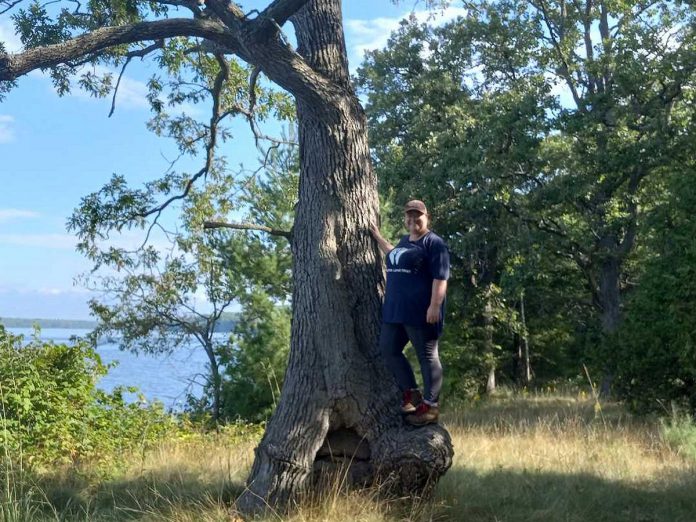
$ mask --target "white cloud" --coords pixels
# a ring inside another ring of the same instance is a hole
[[[4,209],[0,208],[0,223],[6,222],[14,219],[33,218],[39,217],[40,215],[38,212],[31,211],[9,208]],[[0,115],[0,122],[2,117]]]
[[[451,7],[446,9],[438,11],[423,10],[404,13],[402,17],[388,18],[384,17],[371,19],[347,19],[345,23],[347,34],[347,40],[351,43],[349,51],[349,61],[352,65],[350,69],[355,69],[362,60],[365,52],[371,50],[384,48],[392,32],[398,29],[400,21],[410,16],[414,16],[420,24],[426,22],[434,26],[442,25],[467,14],[467,9]]]
[[[149,109],[150,105],[147,99],[148,90],[147,83],[130,78],[124,74],[121,80],[116,98],[116,105],[117,109],[120,107],[132,109]],[[118,72],[114,72],[114,78],[118,79]]]
[[[74,319],[90,319],[90,313],[87,302],[91,295],[87,290],[72,288],[61,288],[52,286],[38,289],[5,287],[0,289],[0,317],[49,318]]]
[[[116,97],[116,112],[120,109],[149,109],[149,103],[147,99],[148,88],[146,83],[129,77],[125,73],[121,79]],[[120,70],[113,69],[105,66],[86,66],[78,71],[78,76],[84,73],[91,72],[97,75],[102,76],[107,73],[112,73],[112,85],[115,87]],[[95,98],[85,91],[76,86],[71,89],[71,96],[83,99],[95,100]],[[110,106],[112,98],[112,92],[106,99]],[[103,103],[105,100],[99,100]]]
[[[116,99],[116,113],[123,109],[148,110],[150,106],[147,97],[148,89],[146,83],[129,77],[124,73],[120,83]],[[90,72],[101,77],[108,72],[112,74],[112,90],[116,84],[120,70],[100,65],[98,66],[84,66],[78,69],[71,86],[70,97],[98,103],[103,105],[110,107],[113,99],[113,90],[104,98],[96,98],[89,93],[80,88],[77,82],[81,75]],[[36,69],[27,74],[37,79],[41,79],[50,82],[50,75],[48,71],[43,71]],[[54,86],[47,84],[47,88],[54,93]]]
[[[63,294],[68,292],[69,291],[63,289],[57,288],[42,288],[38,290],[38,293],[42,295],[47,295],[54,296]]]
[[[38,247],[48,249],[74,250],[77,242],[74,236],[67,234],[0,234],[0,244],[20,246]]]
[[[115,109],[116,115],[122,109],[135,110],[150,110],[150,105],[147,99],[148,89],[146,82],[134,79],[127,75],[128,69],[121,79],[116,96]],[[77,72],[77,76],[89,72],[101,76],[108,73],[112,74],[112,87],[115,88],[121,70],[101,65],[97,66],[85,66]],[[74,84],[70,95],[76,98],[93,101],[97,101],[102,104],[107,104],[110,108],[113,98],[113,90],[106,98],[98,99]],[[176,113],[184,113],[193,117],[201,117],[208,109],[202,110],[197,106],[187,102],[176,107]],[[44,77],[48,78],[47,74],[41,73]]]
[[[19,37],[15,33],[14,25],[7,20],[0,20],[0,41],[5,45],[5,50],[9,53],[16,53],[22,50],[22,45]]]
[[[14,117],[8,115],[4,115],[0,114],[0,144],[9,143],[14,141],[14,131],[13,127],[14,121]]]

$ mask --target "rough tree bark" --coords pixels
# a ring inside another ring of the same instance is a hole
[[[485,287],[484,294],[485,303],[482,315],[483,329],[483,333],[484,353],[488,367],[488,373],[486,385],[486,393],[490,395],[496,391],[496,364],[493,335],[494,331],[493,322],[493,315],[492,292],[491,284],[490,283]]]
[[[523,347],[524,345],[522,356],[524,376],[524,381],[525,385],[529,385],[532,379],[531,368],[528,332],[526,322],[524,298],[524,292],[522,292],[520,298],[520,308],[522,328],[522,335]]]
[[[247,515],[265,510],[268,506],[283,507],[325,470],[347,465],[350,479],[360,485],[386,481],[393,492],[427,494],[452,463],[453,450],[448,433],[440,425],[417,428],[405,426],[398,412],[398,390],[377,352],[381,299],[384,286],[382,259],[367,227],[378,218],[377,183],[370,164],[366,118],[350,83],[343,32],[340,0],[276,0],[254,18],[248,18],[237,4],[219,0],[206,0],[203,15],[192,2],[193,19],[168,19],[136,23],[129,26],[101,28],[71,40],[11,55],[0,55],[0,81],[11,81],[33,70],[69,62],[116,45],[181,36],[197,36],[211,41],[218,52],[233,53],[257,68],[296,98],[301,160],[299,198],[291,240],[294,286],[290,360],[280,400],[258,448],[246,489],[236,504]],[[293,50],[280,35],[279,29],[291,16],[300,48]]]
[[[452,448],[448,433],[438,426],[417,429],[405,426],[396,413],[397,391],[376,353],[383,279],[381,259],[367,228],[378,215],[377,183],[370,164],[366,117],[350,85],[339,0],[313,0],[292,19],[298,39],[298,50],[309,65],[340,86],[343,96],[321,108],[297,100],[301,166],[299,197],[292,241],[294,283],[291,352],[281,400],[256,451],[256,459],[248,481],[248,489],[236,502],[246,514],[264,509],[266,503],[284,505],[314,474],[344,464],[350,464],[349,476],[355,484],[386,480],[400,493],[425,493],[451,465]],[[330,120],[320,115],[332,113]]]

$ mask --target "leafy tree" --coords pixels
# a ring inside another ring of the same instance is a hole
[[[620,330],[619,342],[616,353],[617,381],[620,394],[637,410],[668,412],[675,406],[696,415],[696,331],[692,320],[696,311],[696,229],[692,217],[696,196],[693,183],[693,163],[689,162],[671,172],[665,173],[663,197],[652,208],[646,217],[645,227],[649,232],[647,239],[650,255],[646,261],[637,285],[627,298],[626,319]]]
[[[228,341],[216,334],[220,321],[241,291],[238,282],[237,267],[220,265],[217,256],[217,239],[206,234],[196,222],[205,211],[214,191],[220,191],[219,185],[211,183],[204,194],[192,190],[184,211],[185,225],[189,232],[174,235],[170,251],[163,253],[151,245],[131,250],[112,246],[101,249],[89,240],[81,243],[79,249],[89,257],[101,271],[94,271],[83,278],[83,283],[92,286],[101,293],[100,299],[90,299],[91,312],[99,321],[92,335],[96,338],[104,336],[118,336],[121,348],[136,352],[168,354],[175,350],[196,345],[203,349],[208,359],[207,388],[211,391],[213,420],[217,422],[221,419],[222,359]],[[121,180],[115,177],[100,193],[85,197],[71,219],[70,226],[77,229],[83,216],[91,214],[96,206],[109,205],[109,198],[103,194]],[[108,275],[103,275],[105,267],[112,270]]]
[[[291,297],[291,255],[287,236],[236,232],[230,237],[221,239],[218,255],[222,265],[235,267],[239,291],[237,298],[241,310],[222,361],[225,368],[222,384],[224,417],[259,421],[267,419],[277,403],[286,367],[290,340]],[[281,148],[272,152],[264,176],[255,176],[244,183],[239,201],[247,208],[244,221],[259,224],[272,230],[291,231],[297,195],[298,167],[296,150],[292,148]]]
[[[458,23],[432,29],[413,20],[403,24],[385,50],[371,52],[359,75],[359,81],[370,98],[367,107],[382,186],[401,200],[421,197],[429,202],[436,230],[447,239],[453,256],[453,285],[448,299],[449,321],[443,340],[443,352],[448,368],[467,373],[490,393],[495,389],[495,369],[505,357],[503,346],[520,327],[510,297],[519,293],[501,291],[501,282],[506,273],[506,264],[516,256],[522,241],[531,235],[525,225],[517,223],[502,201],[520,187],[514,172],[536,168],[540,137],[546,130],[543,105],[537,104],[539,84],[525,79],[507,88],[480,86],[471,79],[475,52],[471,34]],[[479,393],[479,386],[466,385],[470,393]],[[457,375],[456,382],[469,382]]]
[[[90,301],[92,312],[100,321],[92,336],[118,336],[122,348],[136,352],[169,353],[177,349],[198,346],[207,354],[209,371],[204,386],[205,395],[199,399],[189,398],[196,411],[209,410],[215,423],[238,416],[251,421],[265,419],[275,401],[269,384],[277,388],[282,381],[289,339],[289,310],[291,261],[287,238],[279,236],[260,236],[249,232],[227,235],[205,231],[203,226],[219,226],[209,220],[224,214],[231,204],[247,209],[244,221],[280,230],[290,230],[297,193],[297,161],[295,148],[286,147],[269,151],[264,171],[239,179],[226,175],[212,175],[203,191],[192,188],[183,208],[180,233],[167,232],[173,243],[164,256],[153,247],[130,250],[110,246],[103,249],[81,247],[99,267],[111,267],[119,271],[106,276],[93,272],[84,279],[103,295]],[[96,200],[99,205],[109,204],[101,194],[86,196],[70,222],[77,222],[88,213]],[[236,315],[232,332],[222,332],[220,327],[233,305],[242,307]],[[245,228],[245,224],[234,224],[234,228]]]
[[[498,219],[501,207],[521,222],[546,235],[546,251],[571,261],[584,281],[601,325],[605,351],[598,355],[609,384],[612,373],[609,352],[620,322],[622,300],[641,213],[648,205],[645,187],[650,179],[683,160],[684,142],[689,140],[681,119],[673,116],[689,109],[688,94],[694,83],[694,11],[690,5],[677,2],[651,2],[478,1],[465,3],[470,15],[436,31],[407,25],[392,43],[394,62],[376,52],[371,59],[374,72],[364,74],[373,95],[370,107],[377,131],[376,150],[383,171],[405,174],[394,176],[393,187],[410,177],[405,187],[438,187],[436,200],[454,201],[454,209],[466,209],[471,201],[485,218],[458,224],[459,232],[472,222],[506,243],[513,237]],[[467,245],[470,252],[482,244],[496,245],[488,240]],[[443,216],[457,216],[458,212],[442,210]],[[491,250],[500,259],[500,248]],[[455,250],[459,241],[450,239]]]
[[[290,324],[291,312],[290,307],[276,304],[263,291],[255,290],[245,296],[243,311],[233,335],[235,342],[230,361],[226,364],[225,379],[223,386],[225,413],[227,417],[238,417],[257,422],[268,418],[277,404],[287,361],[290,333]]]
[[[70,78],[81,63],[125,63],[131,58],[155,53],[161,60],[163,72],[174,63],[175,92],[181,70],[206,87],[191,95],[212,101],[213,112],[207,125],[184,117],[168,117],[155,129],[178,138],[183,153],[193,151],[204,141],[205,164],[196,174],[171,174],[140,191],[115,186],[112,202],[86,222],[85,233],[94,235],[138,225],[158,215],[167,205],[188,195],[194,182],[223,168],[215,153],[225,135],[221,122],[230,115],[245,115],[258,137],[254,114],[258,77],[261,73],[294,97],[300,147],[299,195],[291,238],[293,261],[292,327],[289,361],[281,397],[257,451],[246,490],[237,502],[241,511],[252,512],[287,503],[309,480],[318,450],[328,438],[346,436],[370,445],[369,462],[351,461],[356,472],[350,475],[360,483],[371,482],[377,472],[391,478],[397,492],[430,487],[451,463],[452,447],[444,428],[435,426],[412,432],[403,427],[396,408],[398,393],[385,368],[375,363],[381,293],[384,284],[379,252],[367,229],[378,217],[377,183],[370,164],[365,115],[349,81],[340,0],[275,0],[262,10],[245,13],[237,3],[208,0],[202,5],[187,0],[119,1],[106,3],[74,4],[22,7],[21,3],[5,3],[15,11],[15,24],[26,49],[16,55],[0,55],[0,80],[6,90],[16,78],[38,68],[49,69],[60,92],[67,92]],[[82,74],[82,87],[98,95],[108,91],[108,80]],[[291,17],[298,46],[294,50],[280,29]],[[163,109],[157,79],[151,80],[153,110]],[[251,87],[238,102],[240,77],[247,76]],[[234,67],[237,57],[250,65],[248,69]],[[181,18],[175,7],[191,14]],[[162,202],[165,197],[183,188],[181,192]]]

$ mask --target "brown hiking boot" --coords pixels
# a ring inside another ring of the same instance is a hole
[[[401,406],[401,410],[402,414],[408,414],[415,413],[418,405],[422,402],[422,396],[421,392],[417,389],[408,389],[403,392],[403,396]]]
[[[439,406],[431,406],[424,402],[421,402],[414,413],[406,416],[405,420],[410,424],[416,426],[421,426],[433,423],[437,423],[439,415]]]

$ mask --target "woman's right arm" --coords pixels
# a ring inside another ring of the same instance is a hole
[[[381,234],[378,227],[374,224],[370,224],[370,231],[372,235],[377,242],[380,249],[385,255],[387,254],[394,248],[392,244],[387,241]]]

